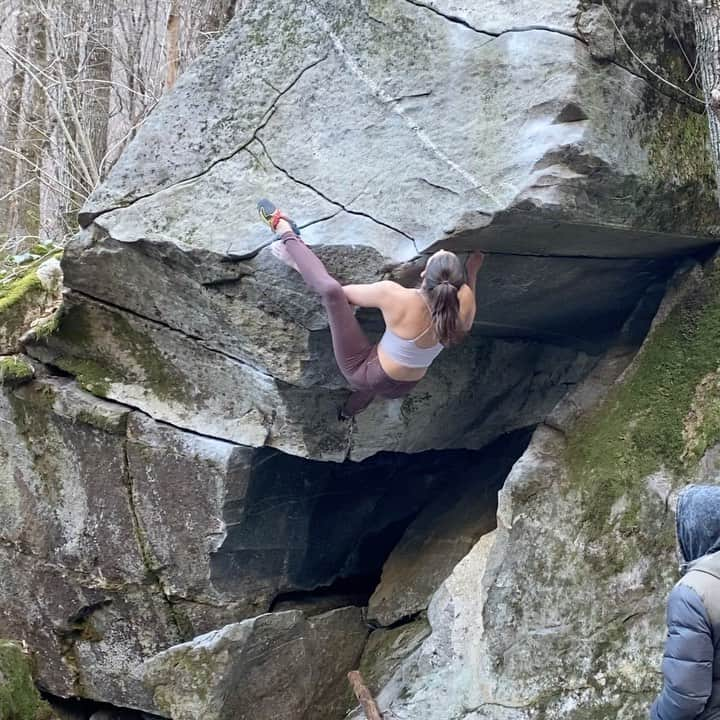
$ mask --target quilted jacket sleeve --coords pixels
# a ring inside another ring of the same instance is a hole
[[[663,690],[651,708],[651,720],[690,720],[697,717],[703,710],[711,694],[714,651],[710,624],[706,610],[700,598],[692,588],[678,583],[670,594],[667,613],[668,633],[662,666],[664,681]]]

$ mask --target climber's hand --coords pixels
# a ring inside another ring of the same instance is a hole
[[[475,276],[484,263],[485,257],[484,253],[480,251],[474,251],[468,258],[466,262],[466,271],[469,277]]]

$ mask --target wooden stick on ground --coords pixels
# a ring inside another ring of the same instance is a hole
[[[358,700],[362,707],[368,720],[383,720],[383,717],[369,690],[366,686],[362,677],[359,671],[352,671],[348,673],[348,679]]]

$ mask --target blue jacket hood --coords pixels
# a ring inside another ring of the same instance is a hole
[[[696,485],[690,485],[679,494],[676,515],[676,528],[678,541],[683,559],[686,564],[690,563],[708,554],[720,551],[720,486]]]

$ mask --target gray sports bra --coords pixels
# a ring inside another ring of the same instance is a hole
[[[427,368],[445,347],[439,343],[427,348],[423,348],[416,345],[417,340],[423,337],[432,327],[432,323],[416,337],[409,340],[401,338],[387,327],[379,343],[385,354],[398,363],[404,366],[414,368]]]

